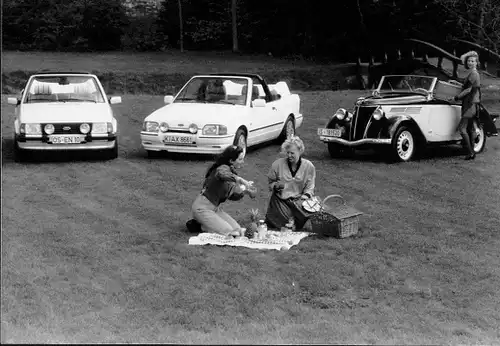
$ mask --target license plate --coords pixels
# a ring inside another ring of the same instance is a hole
[[[49,136],[49,142],[51,142],[54,144],[79,144],[85,140],[85,136],[77,135],[60,135],[58,136]]]
[[[322,136],[341,137],[342,133],[340,129],[331,129],[319,128],[318,131],[318,135]]]
[[[163,140],[164,143],[167,144],[193,144],[194,142],[194,138],[191,136],[165,136]]]

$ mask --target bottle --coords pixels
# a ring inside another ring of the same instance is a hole
[[[258,227],[258,231],[259,239],[264,239],[267,233],[267,226],[264,220],[259,220]]]

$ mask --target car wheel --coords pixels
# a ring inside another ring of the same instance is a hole
[[[235,135],[234,144],[243,148],[243,157],[247,156],[246,155],[247,149],[247,138],[244,130],[243,129],[239,129]]]
[[[398,161],[403,162],[407,162],[414,158],[416,151],[416,139],[412,130],[406,126],[402,126],[397,130],[393,139],[392,146],[393,157]]]
[[[296,135],[295,123],[293,117],[289,116],[285,122],[283,129],[279,137],[278,136],[278,141],[281,142],[285,141],[288,137]]]
[[[353,149],[349,147],[343,146],[336,143],[327,143],[328,149],[329,154],[331,158],[337,158],[346,157],[353,153]]]
[[[475,135],[473,139],[473,149],[475,153],[480,153],[484,150],[486,143],[486,138],[484,130],[482,126],[475,121],[474,120],[473,127],[474,133]]]

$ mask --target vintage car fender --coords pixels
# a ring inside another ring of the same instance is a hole
[[[404,123],[408,123],[413,129],[418,131],[418,135],[422,136],[422,138],[425,138],[420,128],[413,118],[412,117],[408,115],[403,114],[401,115],[396,115],[392,117],[387,119],[389,136],[391,139],[394,138],[396,132],[399,127]]]

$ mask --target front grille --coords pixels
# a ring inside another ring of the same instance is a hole
[[[75,123],[57,124],[57,123],[52,125],[54,125],[54,134],[60,135],[61,134],[82,134],[80,130],[80,125],[83,123]],[[90,132],[92,128],[92,123],[88,123],[90,126]],[[46,124],[42,124],[42,129],[43,129]],[[70,129],[65,129],[65,128],[69,128]]]
[[[357,140],[362,139],[368,124],[376,107],[358,107],[354,115],[352,122],[351,132],[350,134],[351,140]]]

